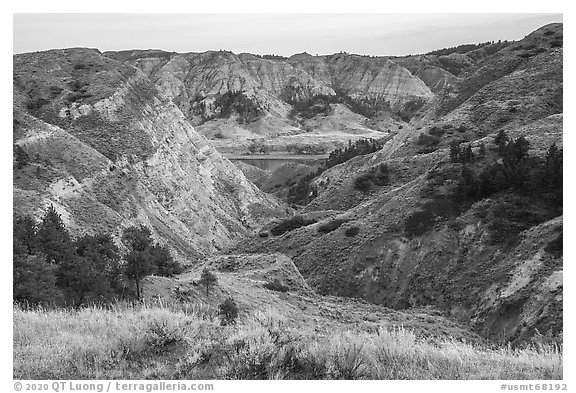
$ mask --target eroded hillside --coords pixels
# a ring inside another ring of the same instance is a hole
[[[478,64],[459,75],[460,81],[448,91],[443,91],[423,116],[395,134],[375,153],[358,156],[327,170],[308,182],[312,198],[300,211],[303,218],[295,229],[275,234],[269,231],[235,247],[234,252],[261,252],[271,250],[291,256],[309,285],[320,293],[357,297],[395,308],[433,306],[471,326],[484,336],[497,340],[519,342],[543,336],[556,341],[562,334],[562,215],[561,188],[550,188],[547,177],[561,176],[561,166],[547,173],[547,165],[558,157],[555,149],[562,147],[562,25],[555,24],[543,27],[520,41],[482,58]],[[442,94],[453,97],[455,106],[438,115],[435,104],[444,102]],[[511,158],[512,145],[522,152]],[[514,64],[492,73],[499,64]],[[462,158],[462,149],[469,149],[469,159]],[[499,140],[504,135],[509,145]]]
[[[284,208],[274,199],[261,192],[230,162],[219,154],[189,123],[180,110],[137,69],[103,56],[95,49],[69,49],[18,55],[14,56],[14,142],[21,153],[14,167],[14,208],[17,213],[31,213],[38,216],[53,203],[73,233],[119,233],[123,227],[139,223],[150,226],[156,236],[176,251],[183,262],[191,262],[196,254],[208,254],[238,240],[276,216],[284,214]]]
[[[150,277],[144,284],[145,295],[189,303],[216,303],[232,295],[245,310],[260,310],[272,303],[295,324],[305,324],[320,330],[332,325],[409,326],[428,336],[440,331],[455,337],[476,338],[476,333],[499,342],[562,341],[562,199],[563,57],[562,24],[547,25],[519,41],[471,46],[471,51],[445,51],[401,58],[348,55],[313,56],[305,53],[286,58],[226,52],[184,53],[149,51],[100,52],[88,49],[66,49],[14,56],[14,209],[17,214],[33,213],[37,217],[53,204],[73,234],[108,232],[118,236],[125,227],[142,222],[190,268],[177,278]],[[275,151],[323,156],[324,164],[288,163],[270,172],[241,162],[236,166],[218,152],[247,153],[255,155]],[[210,298],[195,281],[204,267],[219,273],[221,281]],[[290,289],[284,292],[267,288],[275,278]],[[289,209],[276,195],[294,203]]]

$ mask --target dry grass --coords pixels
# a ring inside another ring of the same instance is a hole
[[[119,304],[107,309],[95,307],[75,311],[14,308],[14,378],[23,379],[210,379],[541,379],[562,379],[562,352],[554,347],[514,350],[509,348],[489,349],[448,339],[431,342],[418,337],[410,331],[399,328],[372,333],[337,330],[327,335],[319,335],[311,331],[289,328],[281,316],[273,311],[253,313],[235,326],[220,326],[213,308],[202,306],[180,306],[176,303],[158,304],[132,306]]]

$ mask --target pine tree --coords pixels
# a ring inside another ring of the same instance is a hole
[[[57,274],[57,285],[62,288],[67,297],[77,308],[86,300],[97,300],[114,297],[118,285],[120,254],[110,235],[86,235],[75,241],[76,251],[73,259],[60,264]]]
[[[474,155],[471,146],[472,145],[468,143],[466,147],[461,150],[460,155],[460,159],[459,157],[460,162],[464,164],[473,162],[474,158]]]
[[[156,270],[155,274],[162,276],[171,277],[177,274],[181,274],[183,270],[179,264],[175,261],[170,253],[169,249],[165,246],[154,244],[150,249],[151,254]]]
[[[486,148],[484,143],[483,142],[481,143],[480,144],[478,153],[479,157],[485,157],[486,153]]]
[[[153,242],[150,229],[143,225],[137,227],[133,226],[125,229],[123,233],[122,240],[128,249],[128,253],[125,257],[126,263],[125,274],[129,279],[134,280],[138,299],[140,299],[141,291],[141,280],[148,275],[155,274],[165,276],[171,276],[181,273],[182,269],[178,263],[173,259],[168,248]]]
[[[453,163],[459,162],[460,152],[459,143],[456,141],[452,141],[450,144],[450,161]]]
[[[26,215],[15,218],[13,224],[13,239],[14,253],[34,254],[37,249],[37,244],[36,225],[34,221],[30,216]]]
[[[13,300],[16,302],[25,302],[33,305],[37,304],[46,303],[56,304],[59,303],[60,295],[56,287],[56,279],[55,272],[56,266],[48,264],[43,256],[39,255],[15,254],[13,261]]]
[[[498,149],[501,155],[505,148],[508,141],[508,137],[504,130],[500,130],[496,137],[495,136],[494,142],[498,148]]]
[[[50,264],[59,264],[70,259],[73,253],[73,248],[71,238],[60,216],[52,205],[51,205],[39,226],[37,232],[37,242],[38,250],[45,255],[46,261]]]
[[[155,272],[154,264],[148,249],[152,245],[151,232],[147,227],[142,225],[138,227],[133,226],[125,229],[122,237],[122,241],[129,251],[125,257],[126,265],[124,275],[135,282],[137,300],[141,299],[141,280],[147,276]]]
[[[205,286],[206,288],[206,294],[208,297],[210,288],[214,286],[217,282],[217,277],[211,272],[206,268],[204,268],[201,277],[199,281],[199,284]]]

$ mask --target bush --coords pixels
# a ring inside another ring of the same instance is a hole
[[[238,316],[238,307],[236,303],[233,298],[229,298],[219,305],[219,314],[221,317],[221,325],[227,325],[236,323],[236,319]]]
[[[294,216],[294,217],[284,220],[271,229],[270,231],[274,236],[278,236],[304,226],[308,226],[309,225],[317,222],[316,220],[310,219],[305,218],[301,216]]]
[[[429,147],[438,145],[440,141],[440,139],[438,136],[426,134],[427,133],[421,133],[418,138],[417,143],[419,145],[421,145],[425,147]]]
[[[372,185],[379,186],[385,186],[389,184],[390,178],[389,174],[389,170],[386,164],[381,164],[377,167],[372,167],[369,171],[359,175],[354,182],[354,188],[358,190],[363,192],[367,192],[371,189]]]
[[[372,184],[371,180],[373,176],[373,175],[369,173],[365,173],[360,175],[354,180],[354,188],[362,192],[368,192],[371,188]]]
[[[329,233],[337,229],[343,224],[350,221],[347,219],[336,219],[320,225],[318,229],[318,232],[323,233]]]
[[[153,319],[148,322],[144,338],[144,340],[147,346],[156,351],[159,351],[167,347],[185,342],[185,337],[187,330],[186,324],[182,324],[168,319]]]
[[[431,135],[436,137],[440,137],[445,134],[446,131],[440,127],[434,126],[427,132]]]
[[[553,48],[561,47],[563,45],[563,41],[561,40],[554,40],[550,42],[550,46]]]
[[[348,237],[353,237],[357,235],[359,233],[360,229],[359,227],[355,226],[351,227],[350,227],[345,230],[345,235]]]
[[[553,240],[547,243],[547,244],[544,249],[547,252],[558,258],[562,257],[563,253],[563,234],[561,231],[560,234]]]
[[[280,280],[276,278],[272,282],[268,282],[264,284],[264,288],[275,291],[280,292],[287,292],[289,288],[289,287],[283,284]]]
[[[15,160],[18,169],[21,169],[29,163],[30,159],[30,158],[26,151],[20,145],[14,144],[13,153]]]

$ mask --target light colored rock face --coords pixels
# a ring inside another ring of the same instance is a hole
[[[14,140],[32,156],[31,163],[15,175],[14,209],[18,212],[34,212],[38,215],[51,203],[55,204],[74,233],[106,231],[118,235],[123,227],[140,223],[150,226],[158,239],[172,247],[184,263],[198,254],[209,254],[240,239],[285,211],[277,201],[258,190],[231,162],[224,158],[193,128],[177,106],[165,95],[157,91],[142,72],[134,69],[133,73],[115,85],[111,94],[100,99],[71,104],[65,99],[56,97],[33,117],[30,113],[17,112],[18,127]],[[106,58],[94,53],[81,55],[73,51],[42,54],[52,60],[51,64],[64,64],[57,75],[48,70],[49,77],[35,79],[31,70],[44,67],[40,63],[16,64],[23,84],[36,83],[42,89],[49,89],[42,83],[55,83],[66,77],[67,57],[75,56],[76,60],[94,63]],[[80,77],[90,85],[95,84],[89,71]],[[125,143],[116,143],[114,137]],[[135,151],[139,145],[146,148]],[[53,120],[57,125],[47,123]]]
[[[435,97],[429,86],[401,65],[389,59],[343,54],[327,56],[296,55],[284,60],[271,60],[248,54],[236,54],[224,51],[214,52],[175,54],[154,51],[106,52],[110,58],[117,58],[139,69],[153,81],[159,90],[172,100],[199,131],[208,138],[220,152],[242,154],[252,139],[260,139],[273,149],[284,151],[289,144],[321,145],[330,151],[338,144],[365,138],[383,138],[408,117]],[[353,113],[343,104],[332,104],[329,113],[323,113],[311,119],[298,119],[290,115],[293,108],[288,102],[308,100],[315,95],[339,96],[354,100],[358,107],[373,111],[379,108],[382,119],[369,119],[357,113]],[[226,93],[241,91],[259,110],[259,114],[246,122],[235,110],[225,119],[210,117],[218,114],[213,102]],[[450,83],[448,72],[437,68],[422,74],[437,91]],[[395,115],[399,113],[404,120]]]
[[[352,97],[363,99],[378,99],[393,108],[398,109],[411,100],[429,101],[434,95],[422,80],[414,76],[403,67],[386,58],[374,58],[343,54],[337,55],[316,57],[308,55],[296,55],[287,60],[269,60],[248,54],[237,55],[230,52],[205,52],[173,55],[170,59],[149,57],[130,60],[126,62],[141,69],[189,116],[190,102],[198,95],[207,96],[221,94],[231,91],[243,91],[272,112],[285,105],[280,99],[280,95],[289,87],[301,93],[295,97],[301,99],[314,94],[334,95],[337,88],[346,92]]]

